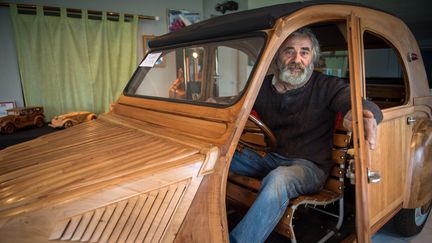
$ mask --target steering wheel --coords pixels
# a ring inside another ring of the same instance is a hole
[[[275,146],[276,148],[277,140],[272,131],[260,120],[253,115],[249,114],[248,120],[245,126],[241,137],[239,141],[240,145],[250,148],[258,152],[262,152],[267,153],[271,151]]]

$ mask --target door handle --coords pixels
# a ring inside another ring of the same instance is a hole
[[[410,125],[414,124],[416,122],[416,118],[414,117],[409,116],[407,119],[407,124]]]
[[[368,168],[367,172],[368,178],[368,183],[379,183],[381,180],[381,176],[380,171],[370,171]]]

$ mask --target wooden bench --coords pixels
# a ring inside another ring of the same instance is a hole
[[[334,229],[321,238],[320,242],[324,242],[330,238],[342,225],[344,212],[343,197],[345,172],[348,150],[351,140],[351,132],[346,131],[341,125],[334,131],[332,157],[335,163],[323,188],[319,191],[312,194],[302,195],[296,198],[291,199],[290,203],[282,218],[275,229],[279,233],[291,239],[291,242],[297,242],[293,226],[293,222],[294,214],[297,208],[302,205],[314,205],[313,209],[317,205],[327,205],[339,201],[338,215],[327,213],[330,215],[337,217],[338,221]],[[249,208],[255,200],[261,184],[260,180],[254,178],[242,176],[230,173],[227,184],[227,199],[236,204]]]

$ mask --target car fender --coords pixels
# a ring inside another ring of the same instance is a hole
[[[70,123],[71,121],[74,126],[76,123],[73,119],[69,118],[65,119],[62,121],[62,126],[66,125],[64,124],[70,121]]]
[[[12,123],[16,126],[20,126],[22,122],[21,118],[19,117],[18,117],[14,119]]]
[[[35,116],[35,118],[33,120],[33,124],[36,124],[38,119],[41,118],[43,121],[44,119],[44,123],[45,121],[44,116],[40,115],[39,115]]]
[[[0,121],[0,128],[4,127],[8,122],[7,120],[5,121]]]
[[[423,206],[432,199],[432,184],[431,180],[432,176],[432,120],[425,118],[419,118],[413,129],[413,133],[411,141],[409,155],[410,153],[409,161],[409,165],[407,169],[407,186],[405,190],[405,198],[403,208],[415,208]]]
[[[97,116],[94,114],[89,114],[87,118],[88,121],[92,120],[97,119]]]
[[[10,124],[14,125],[12,121],[8,120],[1,122],[0,123],[0,129],[2,129],[8,125],[9,124]]]

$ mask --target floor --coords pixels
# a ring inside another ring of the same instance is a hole
[[[390,221],[379,231],[373,236],[372,241],[374,243],[432,243],[432,216],[429,217],[427,222],[421,233],[413,237],[405,238],[398,235],[393,228],[392,221]],[[6,135],[0,134],[0,150],[12,145],[32,139],[48,133],[59,131],[46,125],[41,128],[29,128],[17,131],[11,135]],[[308,221],[304,223],[300,222],[297,228],[299,237],[298,238],[298,242],[317,242],[314,237],[315,232],[312,235],[310,225],[321,225],[323,221],[328,222],[329,219],[318,215],[316,218],[311,218],[309,215],[303,218]],[[330,239],[328,242],[333,243],[339,242],[351,232],[355,231],[354,214],[352,213],[354,210],[353,206],[347,206],[344,226],[341,230],[341,233]],[[278,243],[287,242],[287,239],[276,233],[273,233],[266,242],[271,243]],[[317,227],[317,231],[324,231],[323,227]],[[344,205],[350,205],[349,203],[350,198],[346,198],[347,203]]]
[[[391,220],[378,231],[372,238],[372,243],[432,243],[432,215],[426,223],[421,233],[412,237],[402,237],[394,230],[393,225],[393,221]],[[308,223],[304,229],[298,228],[299,233],[306,232],[298,237],[298,242],[302,243],[303,242],[309,243],[310,242],[317,242],[317,240],[325,234],[317,232],[317,230],[313,230],[313,234],[311,234],[310,226],[315,223]],[[276,233],[272,233],[272,234],[266,242],[269,243],[280,243],[287,242],[286,238]],[[343,233],[341,235],[339,234],[328,240],[327,243],[338,243],[342,241],[347,235]],[[344,231],[348,231],[352,232],[355,230],[353,225],[348,228],[350,229]],[[320,236],[318,237],[312,238],[315,233]],[[310,220],[310,218],[307,219]]]

